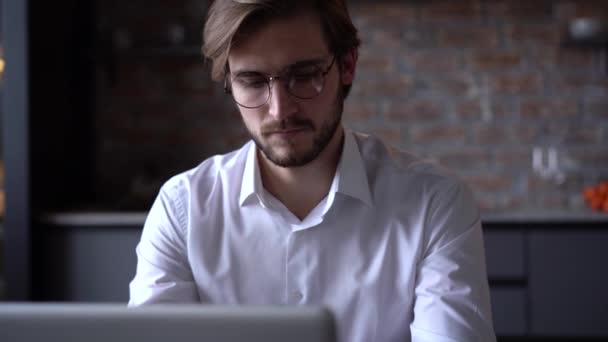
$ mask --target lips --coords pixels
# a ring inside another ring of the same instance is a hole
[[[294,127],[296,128],[292,128],[277,130],[271,132],[268,134],[291,134],[300,132],[305,130],[309,128],[306,127]]]
[[[314,131],[314,127],[312,123],[308,120],[289,118],[290,119],[285,119],[278,122],[269,123],[263,126],[261,131],[262,135],[269,136],[278,136],[289,137],[303,132],[310,131]]]

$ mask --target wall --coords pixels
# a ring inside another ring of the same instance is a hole
[[[528,209],[565,209],[583,207],[581,192],[583,186],[608,177],[608,69],[597,50],[564,46],[564,30],[569,19],[580,16],[608,16],[608,3],[604,1],[429,0],[425,1],[350,1],[350,10],[363,40],[357,78],[345,108],[345,123],[356,129],[377,134],[391,144],[438,160],[454,170],[472,186],[483,208],[507,210]],[[199,52],[200,31],[208,2],[197,0],[159,1],[114,1],[98,2],[99,56],[97,60],[97,111],[96,118],[98,191],[101,199],[119,191],[125,195],[113,201],[114,205],[146,209],[162,181],[174,173],[194,166],[205,157],[239,147],[247,138],[236,109],[219,85],[211,82]],[[541,179],[531,168],[533,148],[556,146],[565,178],[563,184]]]

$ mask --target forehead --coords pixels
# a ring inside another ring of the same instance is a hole
[[[254,71],[270,73],[278,72],[287,66],[299,61],[328,57],[329,51],[323,33],[320,20],[317,15],[312,12],[307,12],[297,15],[270,21],[231,48],[228,60],[231,72],[246,71]]]

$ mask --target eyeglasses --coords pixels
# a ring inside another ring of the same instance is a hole
[[[288,67],[286,71],[279,75],[275,76],[266,76],[256,72],[246,72],[232,77],[230,73],[226,73],[224,89],[226,93],[231,93],[236,103],[241,106],[247,108],[259,108],[268,102],[271,96],[272,82],[276,80],[283,80],[287,91],[291,95],[300,99],[311,99],[317,96],[323,91],[325,80],[335,61],[335,55],[330,64],[326,69],[322,69],[318,62],[314,63],[309,62],[301,63],[297,63]]]

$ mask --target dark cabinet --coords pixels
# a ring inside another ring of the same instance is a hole
[[[581,220],[570,222],[550,222],[544,221],[501,223],[487,222],[484,226],[484,234],[488,274],[490,283],[495,330],[498,336],[521,336],[550,338],[567,336],[579,339],[587,337],[608,337],[608,231],[608,224],[603,221],[585,222]]]
[[[548,231],[531,232],[529,236],[530,257],[529,264],[529,278],[531,333],[535,335],[554,336],[608,336],[608,231],[585,231],[582,226],[580,230],[552,232]]]
[[[496,334],[500,336],[525,336],[528,330],[527,303],[527,276],[525,252],[526,248],[526,237],[523,231],[491,231],[486,230],[484,234],[487,270],[491,288],[491,295],[494,325]]]

